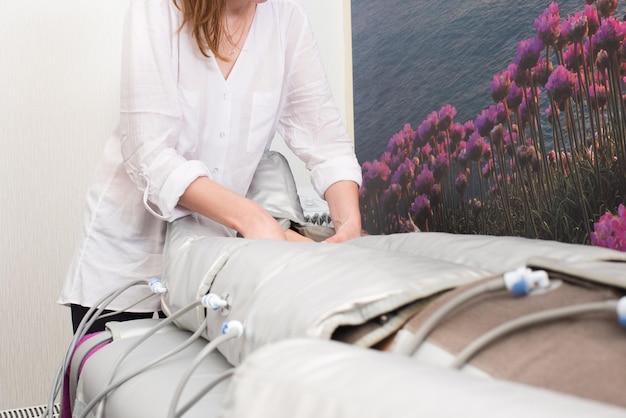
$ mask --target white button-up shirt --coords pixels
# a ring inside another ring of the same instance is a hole
[[[301,6],[294,0],[272,0],[259,4],[243,48],[228,78],[224,78],[214,57],[204,57],[186,28],[178,32],[182,16],[170,0],[133,0],[126,17],[122,64],[121,103],[119,124],[105,147],[104,156],[95,181],[88,193],[83,236],[74,258],[59,303],[91,306],[104,295],[132,281],[160,275],[165,223],[191,213],[176,204],[190,183],[200,176],[206,176],[242,195],[246,193],[258,162],[278,130],[290,149],[307,164],[313,186],[321,196],[332,183],[343,180],[361,181],[361,171],[354,150],[332,96],[309,23]],[[132,289],[110,305],[111,310],[124,308],[149,293],[145,285]],[[204,219],[213,235],[233,235],[234,231]],[[159,308],[158,297],[133,307],[130,311],[147,311]]]

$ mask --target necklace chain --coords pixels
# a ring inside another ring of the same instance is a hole
[[[226,54],[228,56],[233,56],[237,51],[242,49],[242,45],[240,45],[246,31],[246,29],[251,22],[250,15],[250,11],[254,8],[252,8],[250,3],[245,12],[245,15],[240,23],[235,30],[231,32],[227,29],[225,38],[228,43],[228,50]]]

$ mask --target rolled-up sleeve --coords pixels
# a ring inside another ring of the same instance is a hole
[[[311,174],[311,182],[317,193],[323,197],[327,188],[337,181],[348,180],[361,184],[361,169],[354,152],[354,145],[346,130],[344,123],[334,100],[314,37],[306,15],[303,10],[295,8],[287,32],[286,62],[287,67],[284,103],[278,129],[290,149],[305,162]]]
[[[125,18],[122,64],[120,122],[118,127],[125,170],[136,185],[144,194],[144,203],[148,211],[161,219],[172,220],[190,213],[177,206],[179,199],[191,182],[201,176],[209,176],[207,167],[200,161],[185,159],[179,151],[183,119],[178,98],[176,75],[177,67],[175,44],[177,29],[170,2],[163,0],[133,0]]]

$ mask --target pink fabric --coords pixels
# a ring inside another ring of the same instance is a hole
[[[70,384],[69,380],[70,376],[70,366],[65,371],[63,389],[61,408],[61,418],[71,418],[72,416],[70,394]],[[94,354],[109,343],[105,342],[95,347],[82,359],[79,370],[79,376],[86,361]],[[79,340],[74,350],[74,352],[85,342],[91,338],[101,333],[100,331],[95,333],[87,334]],[[70,358],[70,365],[74,354],[72,353],[72,358]]]

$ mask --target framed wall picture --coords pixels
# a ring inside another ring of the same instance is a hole
[[[465,0],[434,2],[419,0],[353,0],[351,4],[352,22],[354,111],[356,147],[364,176],[361,198],[364,226],[369,233],[390,233],[420,230],[521,236],[587,243],[593,240],[594,223],[606,210],[615,214],[626,199],[626,115],[623,97],[626,48],[622,46],[626,32],[623,5],[613,0],[563,1],[530,0],[524,2]]]

